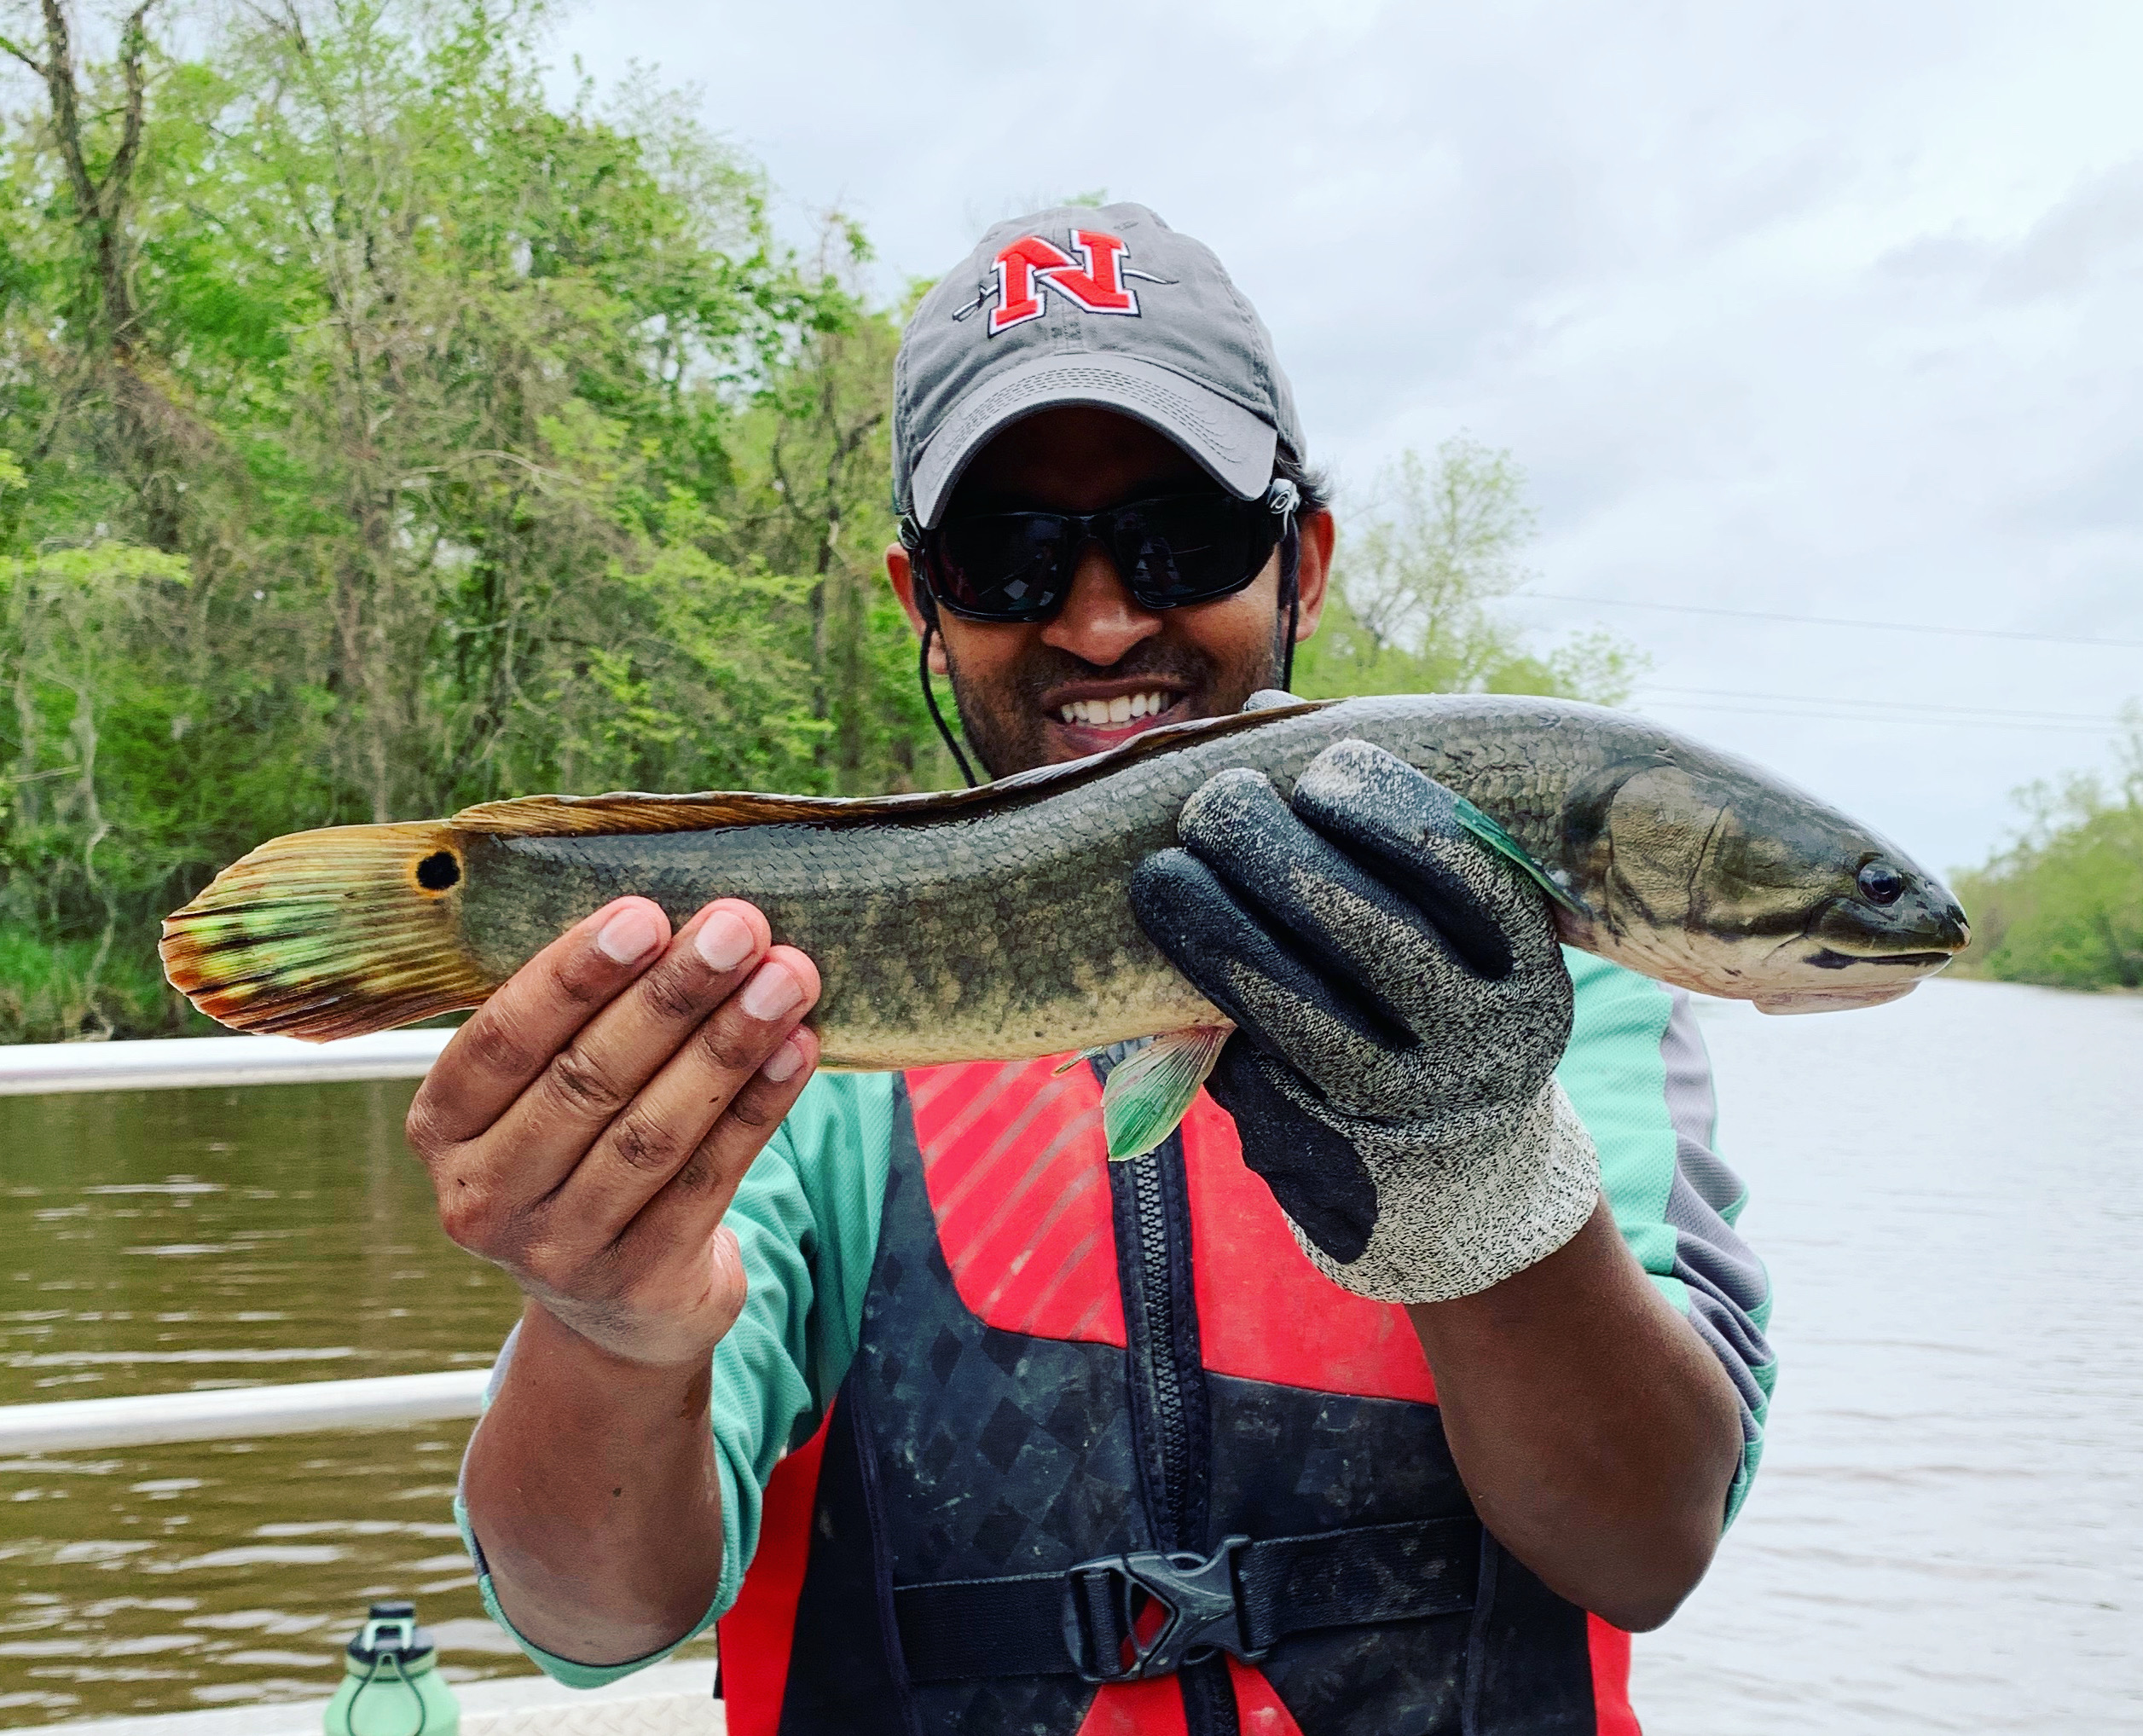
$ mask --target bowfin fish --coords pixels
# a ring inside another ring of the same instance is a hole
[[[1063,1055],[1174,1033],[1176,1042],[1118,1089],[1117,1122],[1126,1143],[1161,1137],[1194,1062],[1209,1068],[1225,1021],[1146,939],[1130,911],[1127,878],[1147,854],[1173,844],[1182,804],[1209,776],[1235,766],[1261,771],[1284,796],[1315,755],[1342,738],[1372,741],[1446,785],[1469,804],[1476,836],[1541,887],[1564,941],[1659,980],[1781,1012],[1877,1004],[1908,991],[1966,944],[1965,914],[1943,884],[1879,835],[1771,773],[1635,715],[1568,702],[1504,696],[1404,696],[1284,705],[1153,730],[1108,753],[966,790],[857,800],[733,793],[537,796],[481,805],[441,821],[326,829],[271,840],[227,870],[165,923],[161,952],[170,980],[207,1014],[232,1027],[325,1041],[475,1005],[565,928],[622,894],[649,896],[678,924],[715,897],[743,897],[765,911],[775,936],[811,954],[825,986],[811,1016],[828,1067],[874,1069]]]

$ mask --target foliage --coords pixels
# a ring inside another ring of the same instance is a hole
[[[1527,650],[1522,631],[1497,614],[1496,605],[1528,577],[1519,557],[1534,533],[1534,514],[1524,501],[1524,474],[1510,456],[1460,435],[1439,446],[1433,466],[1410,449],[1381,475],[1358,524],[1344,531],[1320,632],[1298,655],[1296,686],[1308,695],[1457,692],[1543,693],[1616,704],[1625,699],[1643,663],[1630,648],[1604,633],[1575,636],[1542,656]]]
[[[0,657],[10,703],[0,709],[0,1040],[181,1029],[184,1009],[148,981],[157,917],[264,836],[304,826],[445,813],[468,801],[539,789],[750,787],[854,791],[944,782],[941,754],[908,686],[912,645],[872,570],[893,528],[884,489],[894,324],[855,291],[862,237],[836,218],[816,259],[776,245],[758,169],[679,117],[686,106],[643,80],[611,101],[545,101],[536,55],[542,15],[518,0],[339,0],[165,16],[144,7],[107,32],[111,59],[85,58],[60,5],[0,7],[0,42],[23,64],[0,153]]]
[[[2018,793],[2030,818],[2020,837],[1978,871],[1959,877],[1957,889],[1973,924],[1973,940],[1956,967],[1964,974],[2065,987],[2143,987],[2143,709],[2129,708],[2117,778],[2111,786],[2091,777],[2071,778],[2058,786],[2040,783]]]
[[[139,732],[161,720],[164,736],[174,743],[186,732],[166,694],[142,694],[131,679],[146,651],[153,656],[182,606],[188,570],[182,558],[153,550],[105,543],[0,562],[0,641],[12,689],[14,734],[22,744],[0,809],[8,832],[9,916],[48,934],[65,928],[69,915],[96,935],[76,972],[55,961],[52,987],[79,977],[82,1017],[101,1026],[95,991],[127,909],[125,895],[164,847],[172,823],[167,792],[144,790],[125,776],[140,755]]]

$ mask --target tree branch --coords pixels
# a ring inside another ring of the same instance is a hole
[[[42,11],[46,27],[48,58],[43,70],[52,111],[55,135],[78,208],[85,217],[94,221],[100,213],[98,189],[90,175],[84,153],[69,30],[64,11],[58,0],[43,0]]]
[[[33,58],[30,53],[9,38],[0,36],[0,52],[3,52],[18,61],[42,80],[48,79],[49,75],[47,64]]]
[[[108,202],[108,209],[100,206],[100,217],[106,222],[116,222],[138,153],[143,131],[145,91],[143,65],[147,47],[146,17],[158,0],[142,0],[124,24],[120,41],[120,61],[125,93],[125,113],[120,143],[107,169],[99,198]]]

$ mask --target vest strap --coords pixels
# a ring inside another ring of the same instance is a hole
[[[1370,1625],[1465,1612],[1475,1604],[1482,1531],[1477,1518],[1465,1515],[1257,1541],[1231,1536],[1210,1558],[1148,1553],[1098,1558],[1061,1572],[896,1586],[894,1599],[909,1680],[918,1682],[1072,1674],[1100,1683],[1161,1675],[1224,1650],[1254,1660],[1282,1640],[1312,1629]]]

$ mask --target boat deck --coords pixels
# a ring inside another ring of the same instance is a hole
[[[705,1658],[655,1665],[602,1689],[571,1690],[541,1675],[513,1676],[455,1685],[461,1705],[460,1736],[722,1736],[727,1728],[721,1703],[712,1697],[712,1666]],[[41,1736],[320,1736],[327,1700],[320,1698],[275,1704],[57,1723],[41,1727]]]

